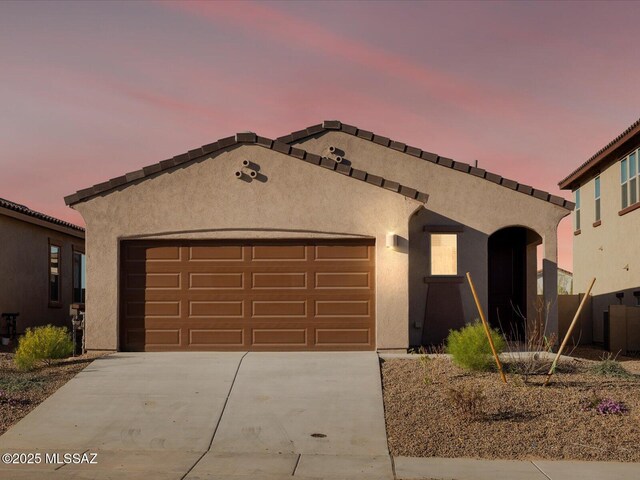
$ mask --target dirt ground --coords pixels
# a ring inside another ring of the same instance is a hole
[[[508,374],[508,385],[503,385],[497,373],[470,373],[461,369],[445,358],[437,358],[423,364],[417,359],[389,359],[382,363],[385,414],[391,454],[395,456],[462,457],[493,459],[562,459],[640,462],[640,387],[640,363],[639,359],[619,358],[620,362],[632,375],[621,378],[596,375],[591,370],[594,360],[579,358],[562,363],[548,388],[541,386],[545,377],[541,375],[530,376],[526,383],[520,375]],[[465,388],[481,392],[483,397],[475,414],[464,414],[455,404],[450,388],[458,392]],[[610,399],[624,403],[629,412],[621,415],[598,413],[594,407],[602,399]],[[588,357],[598,352],[574,352],[574,356]]]
[[[9,427],[17,422],[94,360],[103,354],[97,353],[87,354],[58,361],[51,366],[44,366],[29,372],[18,371],[13,364],[13,354],[8,352],[0,353],[0,435],[6,431]]]

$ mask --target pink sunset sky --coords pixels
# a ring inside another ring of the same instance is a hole
[[[477,159],[482,168],[570,199],[570,192],[559,192],[557,182],[638,118],[640,66],[638,59],[640,5],[631,3],[471,2],[431,3],[299,2],[225,3],[169,2],[1,2],[0,7],[0,137],[0,196],[81,225],[82,217],[65,205],[62,196],[240,131],[250,130],[273,138],[328,119],[336,119],[470,164]],[[560,225],[559,266],[572,270],[572,222],[566,218]]]

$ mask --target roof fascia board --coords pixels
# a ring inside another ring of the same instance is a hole
[[[211,148],[202,147],[189,152],[189,158],[185,160],[183,154],[143,168],[138,170],[79,191],[64,198],[66,203],[70,206],[86,201],[98,196],[111,193],[116,190],[161,174],[177,168],[187,166],[198,160],[213,158],[225,152],[243,145],[256,145],[335,172],[394,192],[424,205],[428,200],[428,194],[400,184],[390,179],[386,179],[369,174],[338,163],[331,159],[321,157],[298,148],[292,147],[287,143],[258,136],[252,133],[239,133],[232,137],[227,137],[211,144]]]
[[[22,213],[0,206],[0,214],[38,226],[79,238],[83,240],[85,239],[85,232],[77,230],[53,223]]]
[[[351,125],[345,124],[337,120],[326,120],[321,124],[287,135],[278,138],[277,141],[291,143],[332,131],[338,131],[370,141],[383,147],[436,163],[441,166],[449,168],[487,180],[518,192],[561,207],[570,211],[574,209],[575,203],[542,190],[537,189],[510,179],[505,178],[480,168],[431,153],[409,145],[363,130]],[[306,136],[300,133],[307,132]]]

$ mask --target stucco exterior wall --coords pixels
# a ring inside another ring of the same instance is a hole
[[[135,238],[158,239],[336,238],[373,237],[376,241],[376,331],[378,348],[406,348],[408,344],[408,255],[406,244],[410,215],[424,207],[422,203],[256,145],[245,145],[210,159],[206,159],[156,176],[107,195],[94,198],[74,206],[87,222],[87,349],[118,349],[119,244],[122,240]],[[245,159],[258,165],[261,176],[250,182],[236,179],[234,175]],[[385,237],[391,231],[404,239],[396,251],[385,247]]]
[[[425,235],[421,232],[423,225],[460,225],[465,227],[460,235],[458,248],[459,274],[463,275],[468,271],[472,274],[481,302],[486,310],[488,303],[488,283],[487,240],[489,235],[503,228],[511,226],[524,226],[536,232],[543,239],[543,253],[546,284],[554,286],[548,288],[547,296],[556,298],[557,228],[559,221],[570,213],[564,208],[504,187],[466,173],[447,168],[339,131],[330,131],[318,136],[305,139],[297,143],[302,149],[331,158],[330,145],[344,151],[344,157],[353,167],[394,180],[429,194],[427,213],[421,213],[422,219],[412,229],[412,261],[410,282],[412,291],[410,308],[411,344],[419,344],[425,312],[425,305],[429,287],[425,286],[421,279],[426,275]],[[463,319],[462,323],[473,320],[477,315],[471,294],[466,284],[462,284],[459,291]],[[536,291],[535,268],[532,252],[528,249],[528,295],[529,305],[535,304]],[[555,304],[550,319],[550,323],[557,322],[557,304]],[[526,171],[522,171],[522,179],[526,180]]]
[[[637,239],[640,238],[640,210],[636,210],[621,216],[617,214],[621,209],[620,162],[618,161],[600,173],[601,203],[601,224],[595,228],[595,176],[581,185],[581,217],[580,234],[573,237],[574,263],[574,293],[585,293],[592,278],[597,278],[592,291],[593,303],[594,341],[603,342],[603,312],[607,311],[610,304],[618,304],[615,292],[624,292],[623,304],[635,306],[636,300],[633,296],[633,291],[640,289],[640,264]],[[573,223],[575,228],[575,214],[572,214]]]
[[[581,186],[581,233],[574,236],[574,290],[581,293],[585,291],[591,279],[596,276],[597,280],[592,291],[594,296],[640,286],[640,261],[638,261],[638,244],[631,239],[640,238],[640,209],[621,216],[617,214],[621,210],[620,161],[612,165],[600,174],[601,198],[601,225],[594,228],[595,216],[595,176]],[[573,219],[575,227],[575,213]]]
[[[26,328],[49,324],[60,326],[70,326],[69,306],[72,300],[72,251],[74,246],[84,252],[84,241],[80,238],[33,224],[0,213],[0,312],[20,312],[17,322],[18,333],[22,333]],[[53,244],[61,246],[61,305],[57,307],[49,307],[49,238]],[[0,320],[3,333],[6,326]]]

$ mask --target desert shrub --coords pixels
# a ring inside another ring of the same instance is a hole
[[[7,405],[13,408],[22,405],[27,405],[31,403],[31,400],[24,398],[19,398],[14,395],[10,394],[7,392],[0,390],[0,405]]]
[[[455,410],[462,416],[471,420],[479,418],[481,415],[481,405],[485,398],[484,392],[480,386],[472,384],[463,384],[457,387],[453,386],[448,388],[447,393],[448,399]]]
[[[40,361],[50,365],[53,360],[67,357],[73,353],[73,343],[69,334],[65,328],[48,325],[41,327],[37,327],[33,329],[27,329],[24,336],[20,339],[19,344],[14,357],[14,361],[19,370],[32,370]]]
[[[10,375],[6,377],[0,378],[0,391],[10,392],[21,392],[36,389],[42,389],[45,383],[44,379],[41,377],[26,377],[22,375],[19,376],[15,375]]]
[[[491,369],[494,363],[490,346],[483,326],[478,320],[475,323],[468,325],[457,331],[451,330],[447,340],[447,352],[451,354],[454,363],[466,369],[477,371],[486,371]],[[501,335],[495,330],[490,329],[491,336],[498,354],[504,350],[505,346],[505,342]]]
[[[627,372],[621,364],[609,355],[598,362],[591,367],[591,372],[595,374],[608,377],[625,378],[630,378],[634,376]]]
[[[418,351],[419,355],[419,361],[422,373],[422,379],[424,384],[428,385],[432,382],[431,375],[431,368],[433,361],[433,359],[429,357],[426,348],[421,346]]]

